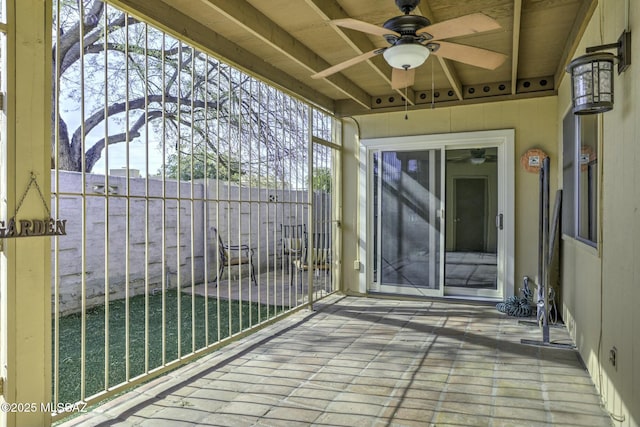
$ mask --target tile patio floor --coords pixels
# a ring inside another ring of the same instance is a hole
[[[493,306],[429,301],[407,301],[332,295],[316,304],[315,311],[304,310],[178,370],[152,381],[62,425],[69,426],[351,426],[611,426],[612,422],[601,406],[598,393],[574,351],[521,345],[521,338],[540,340],[540,331],[501,314]],[[550,331],[552,340],[569,341],[565,329],[555,328]]]

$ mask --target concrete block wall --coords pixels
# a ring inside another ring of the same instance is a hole
[[[279,259],[281,224],[301,224],[307,222],[307,191],[244,188],[213,180],[188,182],[165,181],[163,198],[163,180],[130,177],[128,189],[126,177],[85,174],[84,197],[81,173],[60,171],[56,190],[55,177],[52,171],[52,191],[58,194],[58,206],[52,200],[52,212],[57,212],[58,219],[67,219],[66,235],[52,243],[52,273],[57,279],[60,315],[68,314],[80,311],[83,285],[87,308],[103,304],[107,287],[110,300],[125,298],[128,276],[128,294],[132,296],[144,293],[146,286],[151,292],[161,290],[163,275],[168,288],[203,283],[206,274],[205,259],[208,264],[208,281],[214,280],[217,251],[213,226],[218,229],[223,240],[230,244],[246,244],[254,249],[254,262],[257,272],[267,270]],[[330,195],[318,193],[316,197],[316,218],[327,220],[330,216]],[[239,272],[235,269],[224,273],[235,277]],[[52,283],[52,304],[54,297],[55,279]],[[249,278],[246,268],[242,277]]]
[[[208,203],[209,225],[209,232],[213,226],[217,228],[223,241],[229,244],[246,244],[254,249],[254,263],[261,272],[267,269],[277,261],[280,248],[281,224],[302,224],[307,222],[307,191],[280,190],[251,188],[239,188],[235,186],[229,188],[225,185],[220,187],[220,195],[217,197],[215,185],[209,187],[210,198],[224,200],[228,198],[233,202]],[[210,259],[215,262],[215,253]]]
[[[58,190],[59,195],[58,218],[67,219],[67,235],[58,238],[57,257],[55,243],[51,244],[53,272],[58,279],[60,314],[66,314],[79,311],[84,280],[85,295],[87,307],[103,304],[106,286],[111,300],[125,298],[128,275],[129,295],[133,296],[144,292],[147,276],[150,289],[160,288],[167,271],[176,272],[180,266],[182,283],[190,282],[191,262],[192,258],[196,267],[194,280],[203,280],[203,251],[204,243],[201,233],[194,233],[194,251],[191,250],[191,222],[192,212],[189,200],[177,201],[177,184],[166,185],[167,198],[150,197],[147,211],[145,200],[146,182],[145,178],[130,178],[128,192],[126,177],[109,176],[108,186],[103,175],[85,174],[85,191],[82,197],[82,174],[74,172],[58,172]],[[195,225],[202,224],[204,215],[203,201],[194,201],[193,217]],[[149,194],[162,193],[162,180],[149,180]],[[194,198],[203,199],[203,185],[194,185]],[[182,183],[180,187],[182,194],[191,194],[191,183]],[[170,279],[169,286],[176,287],[175,273]],[[148,245],[144,244],[148,231]],[[108,187],[108,198],[104,193]],[[149,225],[145,229],[148,215]]]

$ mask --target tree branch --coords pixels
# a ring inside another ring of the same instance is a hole
[[[59,39],[53,49],[54,54],[53,58],[55,63],[56,57],[55,53],[57,49],[60,58],[64,58],[67,54],[69,50],[79,42],[79,35],[81,24],[79,20],[72,27],[62,34],[61,33]],[[85,32],[86,33],[94,29],[100,20],[100,18],[104,12],[104,3],[100,0],[95,0],[89,8],[89,12],[85,13],[85,17],[92,17],[88,20],[85,19],[85,21],[82,26]],[[81,13],[78,9],[77,14]]]
[[[188,98],[178,98],[171,95],[153,94],[146,97],[140,97],[126,102],[114,103],[107,108],[106,117],[104,109],[100,109],[92,115],[85,119],[84,125],[77,128],[73,135],[71,142],[72,149],[80,150],[82,143],[82,132],[84,129],[84,136],[88,135],[92,130],[109,117],[128,111],[145,109],[148,103],[157,103],[161,105],[166,104],[178,104],[191,106],[191,100]],[[198,100],[193,104],[195,108],[204,108],[206,102]]]
[[[83,39],[84,52],[87,53],[96,46],[100,46],[104,43],[95,44],[104,39],[105,33],[110,33],[127,25],[132,25],[141,22],[123,13],[116,19],[108,24],[107,29],[97,26],[101,21],[101,17],[103,13],[102,7],[95,7],[96,3],[103,4],[102,1],[96,0],[93,5],[92,9],[101,9],[100,11],[90,12],[92,18],[82,28],[84,32]],[[58,55],[61,60],[59,75],[63,75],[68,68],[80,59],[80,25],[76,24],[69,30],[60,36],[60,41],[53,48],[53,59],[55,65],[56,59],[56,49],[59,49]]]
[[[102,151],[107,144],[110,145],[122,142],[129,142],[140,136],[140,130],[145,124],[157,118],[162,117],[162,111],[153,111],[146,114],[142,114],[130,128],[127,132],[111,135],[106,138],[102,138],[95,143],[86,153],[85,158],[85,172],[90,172],[100,158]]]

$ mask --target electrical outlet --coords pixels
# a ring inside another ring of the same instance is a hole
[[[617,349],[615,346],[611,348],[609,352],[609,360],[613,367],[617,369]]]

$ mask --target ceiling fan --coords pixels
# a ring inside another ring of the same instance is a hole
[[[446,160],[447,162],[462,163],[470,163],[476,165],[482,164],[486,162],[495,162],[498,156],[494,154],[488,154],[485,149],[470,149],[468,150],[455,150],[452,152],[463,152],[464,154],[460,156],[447,156]]]
[[[311,76],[315,79],[323,78],[382,53],[386,61],[392,68],[392,89],[401,89],[413,85],[415,77],[415,69],[424,63],[430,54],[482,68],[493,70],[500,66],[506,58],[504,54],[470,46],[443,41],[445,39],[493,30],[501,28],[497,21],[481,13],[476,13],[433,24],[425,17],[411,14],[421,0],[395,0],[396,4],[404,14],[389,19],[381,26],[349,18],[333,20],[334,25],[384,37],[391,46],[375,49],[333,66]]]

